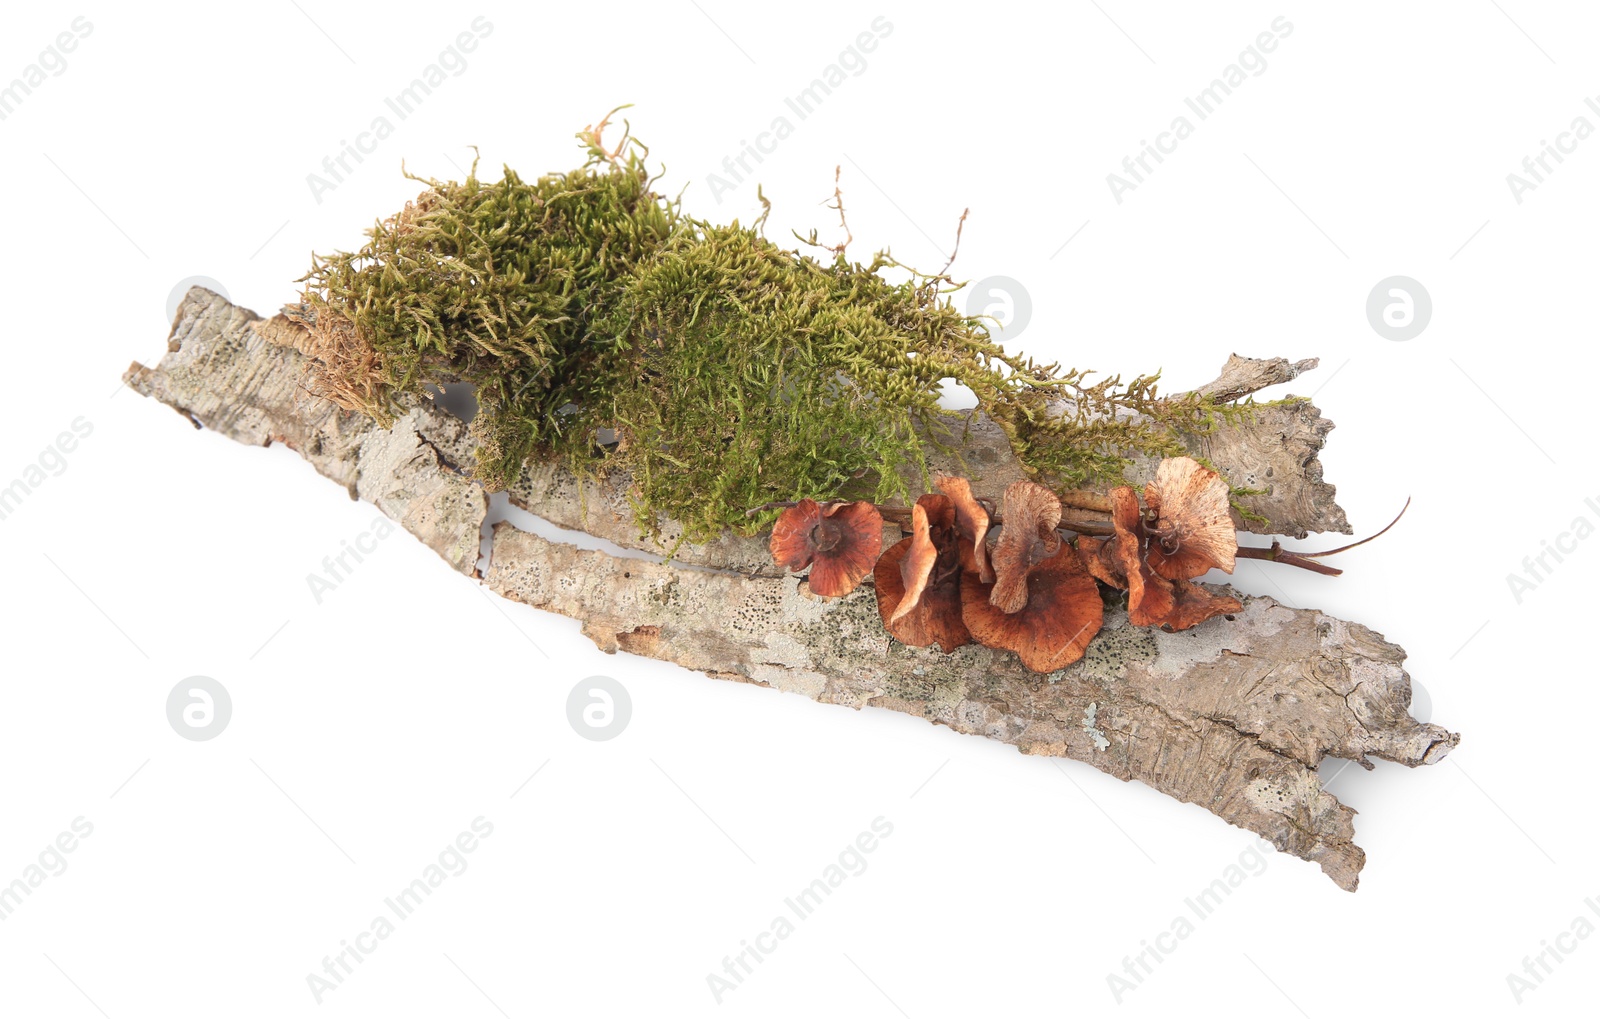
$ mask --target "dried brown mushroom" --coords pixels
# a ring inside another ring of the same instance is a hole
[[[1111,551],[1114,544],[1114,538],[1103,538],[1084,535],[1077,539],[1076,548],[1081,561],[1088,571],[1095,579],[1112,587],[1122,590],[1127,590],[1126,578],[1119,564],[1115,561]]]
[[[811,567],[810,590],[823,597],[848,594],[871,570],[881,617],[888,632],[902,643],[949,652],[971,641],[1015,652],[1033,671],[1052,672],[1080,658],[1103,623],[1098,582],[1127,591],[1130,623],[1178,631],[1241,608],[1237,600],[1189,582],[1215,567],[1231,572],[1238,550],[1225,480],[1190,457],[1163,460],[1145,494],[1145,509],[1132,488],[1122,485],[1106,494],[1113,532],[1109,537],[1080,536],[1073,546],[1061,538],[1062,502],[1049,488],[1031,481],[1014,482],[1005,490],[997,518],[974,495],[967,479],[945,474],[934,479],[941,493],[924,494],[910,510],[910,534],[882,553],[882,516],[873,504],[802,500],[784,511],[774,525],[769,547],[776,561],[794,571]],[[1003,523],[993,547],[986,541],[994,519]]]
[[[1131,488],[1123,486],[1111,491],[1114,536],[1098,543],[1095,539],[1079,539],[1079,554],[1091,572],[1109,585],[1129,590],[1128,607],[1130,623],[1137,626],[1157,626],[1170,631],[1183,630],[1216,616],[1240,610],[1240,603],[1231,597],[1213,594],[1202,586],[1183,579],[1168,579],[1153,569],[1150,562],[1150,538],[1144,531],[1136,497]]]
[[[1238,546],[1235,526],[1231,517],[1228,484],[1216,473],[1188,457],[1166,458],[1159,464],[1155,480],[1146,489],[1147,520],[1148,560],[1153,570],[1170,581],[1198,578],[1214,567],[1232,573]]]
[[[1243,605],[1238,600],[1228,596],[1213,594],[1203,586],[1186,580],[1171,581],[1175,598],[1174,607],[1160,623],[1161,628],[1170,631],[1184,630],[1217,616],[1241,611]]]
[[[995,578],[986,541],[990,523],[989,513],[972,494],[970,484],[967,479],[951,475],[941,475],[935,479],[935,484],[950,500],[955,510],[957,529],[962,539],[969,544],[977,574],[985,582],[993,582]]]
[[[947,653],[971,641],[963,619],[960,590],[962,541],[956,526],[956,512],[948,497],[932,494],[922,496],[912,510],[911,535],[886,550],[874,568],[874,582],[880,614],[888,632],[902,643],[920,647],[935,646]]]
[[[1033,565],[1023,576],[1025,589],[1022,608],[1008,614],[993,603],[993,585],[982,582],[974,572],[964,572],[961,583],[962,617],[973,638],[985,646],[1014,651],[1029,670],[1049,674],[1080,659],[1103,623],[1103,604],[1095,580],[1086,572],[1076,551],[1062,542],[1054,554]]]
[[[809,586],[813,593],[825,597],[839,597],[852,591],[874,567],[882,547],[882,517],[873,503],[861,502],[820,504],[810,499],[803,499],[783,512],[774,524],[769,546],[775,561],[794,572],[810,567]]]
[[[991,553],[994,578],[989,596],[992,604],[1003,613],[1016,613],[1027,605],[1030,589],[1027,580],[1031,571],[1060,553],[1063,541],[1057,530],[1061,517],[1061,502],[1050,489],[1031,481],[1017,481],[1008,486],[1002,499],[1000,536]]]
[[[1129,593],[1128,605],[1130,622],[1137,626],[1158,625],[1172,609],[1174,599],[1171,584],[1152,570],[1144,557],[1145,545],[1138,501],[1132,489],[1125,485],[1111,490],[1113,525],[1116,533],[1108,542],[1112,560],[1124,579],[1124,585]]]

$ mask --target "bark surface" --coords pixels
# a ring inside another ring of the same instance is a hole
[[[1354,891],[1365,857],[1353,839],[1353,812],[1322,787],[1316,768],[1329,755],[1371,766],[1369,756],[1413,766],[1440,761],[1460,737],[1408,715],[1411,693],[1402,650],[1365,626],[1238,592],[1243,611],[1176,634],[1129,626],[1125,613],[1112,609],[1084,659],[1045,677],[1028,671],[1009,653],[969,645],[950,655],[896,644],[883,630],[869,582],[843,599],[823,600],[772,566],[763,538],[728,536],[711,543],[679,546],[671,563],[628,558],[545,539],[504,522],[494,525],[486,586],[504,597],[576,618],[600,648],[659,658],[716,677],[754,683],[853,708],[883,707],[1015,746],[1024,753],[1073,758],[1124,780],[1136,779],[1265,838],[1281,850],[1315,862],[1341,887]],[[355,498],[368,499],[462,573],[474,576],[489,501],[469,478],[474,446],[462,420],[418,399],[388,428],[308,393],[291,320],[264,319],[198,287],[181,304],[166,354],[156,367],[130,366],[127,385],[176,409],[192,422],[254,446],[284,442]],[[1236,483],[1272,489],[1251,506],[1277,534],[1348,528],[1315,459],[1330,426],[1308,402],[1265,405],[1269,412],[1194,440]],[[661,553],[677,538],[670,520],[659,537],[639,534],[624,475],[581,480],[564,469],[542,464],[528,469],[509,493],[512,502],[558,525],[587,532],[625,548]],[[1235,398],[1296,376],[1315,363],[1235,358],[1204,391]],[[1018,469],[997,433],[985,442],[981,420],[967,466],[982,465],[981,493],[998,492]]]

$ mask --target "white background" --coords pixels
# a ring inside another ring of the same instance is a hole
[[[1572,122],[1600,90],[1595,11],[1554,3],[1281,5],[979,4],[373,4],[274,1],[248,5],[9,5],[0,46],[0,81],[19,73],[80,15],[93,30],[2,122],[8,397],[0,443],[0,486],[11,483],[81,416],[94,430],[0,527],[6,661],[0,715],[0,884],[16,878],[78,816],[94,831],[0,927],[0,1010],[9,1015],[750,1015],[1192,1014],[1513,1011],[1507,977],[1599,904],[1589,722],[1596,711],[1592,540],[1517,601],[1506,577],[1600,505],[1592,454],[1595,222],[1600,140],[1586,140],[1518,204],[1505,178]],[[1340,892],[1313,865],[1275,853],[1119,1004],[1106,979],[1252,847],[1250,835],[1142,786],[881,711],[854,712],[592,648],[571,621],[492,599],[399,533],[318,605],[305,579],[375,518],[286,450],[239,447],[117,386],[122,370],[163,352],[169,291],[200,274],[263,314],[294,297],[311,252],[345,248],[420,189],[399,171],[458,178],[477,144],[490,178],[504,162],[529,176],[578,164],[573,133],[621,102],[692,213],[724,221],[758,212],[753,180],[716,202],[706,180],[881,14],[893,32],[759,168],[775,236],[835,225],[825,201],[838,164],[860,258],[879,246],[930,269],[944,263],[961,209],[970,207],[957,273],[1016,278],[1031,294],[1033,319],[1006,342],[1035,356],[1124,374],[1160,368],[1175,388],[1207,381],[1230,352],[1322,358],[1322,368],[1291,385],[1339,424],[1322,459],[1358,532],[1376,530],[1412,495],[1410,515],[1383,540],[1341,557],[1338,580],[1242,563],[1238,587],[1365,622],[1409,650],[1408,668],[1462,746],[1438,767],[1337,771],[1369,859],[1358,894]],[[480,815],[494,834],[319,1007],[306,981]],[[1281,15],[1293,33],[1142,185],[1116,202],[1105,180]],[[481,14],[493,30],[451,78],[320,203],[306,181]],[[706,980],[880,816],[894,833],[719,1006]],[[1394,273],[1415,277],[1432,293],[1433,320],[1417,339],[1393,343],[1366,322],[1367,291]],[[164,715],[169,689],[200,673],[232,692],[232,724],[209,743],[179,739]],[[569,689],[598,673],[631,692],[633,723],[610,743],[580,739],[565,716]],[[1600,938],[1589,937],[1521,1003],[1526,1014],[1570,1015],[1593,1008]]]

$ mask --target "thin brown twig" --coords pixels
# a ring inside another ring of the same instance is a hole
[[[956,242],[948,261],[938,276],[948,279],[948,273],[958,254],[964,225],[971,208],[964,208],[958,223]]]
[[[1319,558],[1330,556],[1360,546],[1381,536],[1398,523],[1409,507],[1411,500],[1409,496],[1403,508],[1390,523],[1377,533],[1355,542],[1329,550],[1301,552],[1285,550],[1276,539],[1269,547],[1249,546],[1239,546],[1235,557],[1277,562],[1329,576],[1341,575],[1343,570],[1315,561]]]
[[[757,233],[764,238],[764,230],[765,224],[772,210],[772,202],[765,196],[760,184],[758,182],[757,193],[758,199],[763,207],[763,213],[754,221],[753,226]]]
[[[1240,545],[1236,551],[1236,558],[1270,561],[1292,566],[1327,576],[1340,576],[1343,570],[1306,558],[1304,554],[1284,550],[1278,542],[1274,541],[1270,547],[1250,546]]]
[[[853,240],[853,233],[848,226],[842,196],[842,189],[840,183],[841,167],[836,164],[834,200],[835,204],[828,207],[835,208],[839,212],[841,227],[845,230],[846,236],[845,240],[837,246],[830,248],[836,255],[844,255],[848,246]]]
[[[1364,539],[1330,550],[1311,552],[1301,552],[1296,554],[1302,557],[1311,558],[1330,556],[1360,546],[1381,536],[1398,523],[1409,507],[1412,498],[1408,496],[1405,504],[1393,520],[1380,531]]]

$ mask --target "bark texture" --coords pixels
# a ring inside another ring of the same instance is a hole
[[[1047,677],[1028,672],[1012,654],[969,645],[950,655],[899,645],[884,633],[869,582],[845,598],[826,601],[772,567],[763,538],[726,537],[707,544],[681,546],[670,564],[585,550],[496,523],[485,584],[501,596],[576,618],[598,646],[667,660],[712,675],[794,692],[828,703],[888,708],[1016,746],[1025,753],[1074,758],[1124,780],[1135,779],[1260,835],[1282,850],[1315,862],[1341,887],[1354,891],[1365,854],[1353,841],[1353,811],[1321,787],[1316,766],[1329,754],[1371,767],[1369,756],[1415,766],[1442,760],[1460,738],[1441,727],[1412,720],[1404,651],[1364,626],[1242,594],[1243,611],[1176,634],[1129,626],[1124,612],[1112,610],[1084,659]],[[488,498],[463,472],[472,466],[473,445],[464,423],[425,401],[415,401],[390,429],[307,393],[290,320],[264,320],[199,287],[184,300],[160,365],[129,367],[128,386],[170,405],[193,422],[253,445],[285,442],[355,498],[368,499],[463,573],[474,575]],[[1253,465],[1275,489],[1262,505],[1280,534],[1346,527],[1315,458],[1330,425],[1303,403],[1269,405],[1284,411],[1195,440],[1224,469]],[[582,480],[557,467],[528,469],[509,494],[513,502],[559,525],[588,532],[623,547],[661,552],[662,541],[639,533],[622,476]],[[1235,356],[1210,391],[1234,397],[1289,379],[1315,362],[1253,361]],[[981,492],[1009,481],[1009,451],[992,446],[972,457],[988,465]]]

